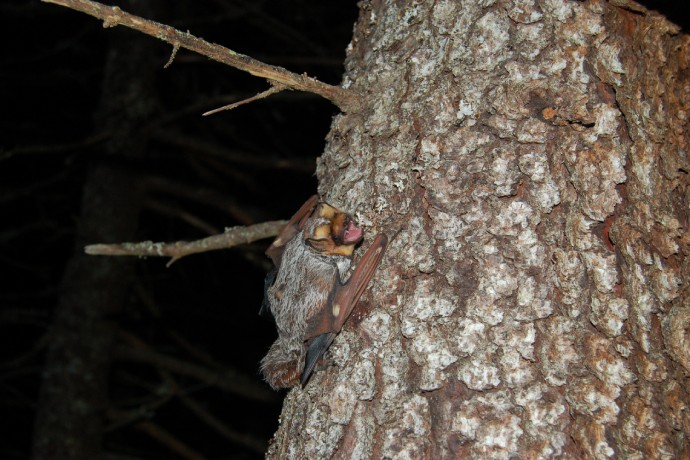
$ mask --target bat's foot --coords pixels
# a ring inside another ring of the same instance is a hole
[[[267,383],[274,389],[288,388],[297,385],[300,381],[300,360],[301,350],[290,349],[286,353],[287,345],[279,338],[271,347],[261,363],[261,371]]]
[[[262,366],[262,372],[267,383],[275,390],[292,387],[300,383],[300,373],[296,370],[297,363],[293,361],[293,362],[274,365],[269,364]]]

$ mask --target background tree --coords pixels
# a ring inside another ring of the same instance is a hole
[[[375,282],[329,353],[329,366],[316,373],[306,390],[290,391],[269,456],[303,458],[589,457],[679,457],[688,456],[688,273],[687,97],[687,36],[664,18],[631,1],[572,1],[361,3],[342,86],[359,96],[359,107],[335,118],[318,169],[320,195],[355,214],[370,230],[396,234]],[[99,393],[113,424],[105,438],[106,451],[139,455],[151,448],[124,436],[136,427],[188,459],[205,455],[174,434],[189,428],[189,412],[202,416],[231,412],[215,404],[211,412],[188,398],[197,388],[211,389],[221,373],[212,358],[170,331],[163,337],[139,321],[157,317],[158,304],[134,283],[137,302],[125,302],[117,321],[129,327],[117,335],[118,355],[126,363],[110,382],[117,391]],[[229,198],[166,182],[157,176],[145,183],[154,190],[197,202],[232,202]],[[214,167],[185,160],[182,171],[213,179],[222,171],[237,180],[246,179],[221,165],[238,160],[223,149]],[[155,143],[207,152],[219,151],[170,129],[158,130]],[[144,205],[213,231],[197,213],[164,205],[149,196]],[[5,367],[15,395],[34,352]],[[189,362],[168,356],[183,349],[205,365],[190,372]],[[204,290],[193,283],[194,304],[213,310]],[[192,322],[197,309],[169,307],[165,308]],[[199,320],[199,335],[210,336],[216,323]],[[4,160],[40,150],[9,148]],[[122,209],[137,209],[138,188],[130,188],[135,197]],[[119,105],[132,121],[139,113]],[[219,124],[213,136],[220,136],[227,124]],[[288,216],[299,200],[279,215]],[[157,173],[160,160],[147,165]],[[228,360],[250,359],[238,353]],[[238,431],[224,430],[228,440]]]

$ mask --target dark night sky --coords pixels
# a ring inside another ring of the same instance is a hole
[[[0,3],[0,98],[3,114],[0,127],[0,267],[0,412],[5,420],[13,420],[11,433],[5,432],[0,458],[27,458],[45,345],[41,340],[48,329],[60,292],[60,282],[67,259],[73,254],[85,176],[94,162],[124,160],[104,157],[103,148],[110,134],[99,131],[98,111],[104,100],[121,96],[103,93],[104,67],[110,41],[132,32],[120,27],[106,30],[96,18],[38,1],[4,1]],[[288,218],[316,188],[314,167],[336,108],[326,101],[305,93],[285,92],[265,100],[210,117],[200,117],[203,112],[252,95],[268,88],[266,82],[181,49],[170,68],[163,69],[172,47],[150,37],[139,42],[153,51],[157,70],[151,91],[157,103],[149,119],[134,130],[151,137],[145,159],[124,166],[164,184],[152,192],[141,216],[137,239],[161,241],[194,240],[236,224]],[[260,382],[257,364],[276,335],[271,323],[257,314],[263,293],[263,279],[269,265],[263,254],[268,240],[246,247],[186,257],[166,270],[163,258],[137,261],[137,279],[117,323],[162,353],[195,361],[172,336],[178,335],[222,365],[237,369]],[[181,0],[158,2],[156,20],[272,64],[338,85],[357,10],[355,2],[324,2],[320,0],[269,1]],[[281,401],[270,404],[252,402],[181,377],[191,394],[232,428],[267,440],[276,427]],[[158,409],[152,417],[210,458],[254,458],[258,456],[221,438],[173,401]],[[121,407],[145,396],[132,380],[158,383],[150,366],[116,363],[111,380],[112,402]],[[113,431],[106,438],[107,448],[147,458],[173,458],[166,449],[127,428]],[[136,14],[136,6],[122,8]]]
[[[65,264],[74,251],[84,180],[92,162],[104,161],[102,149],[109,135],[98,130],[97,113],[104,100],[120,95],[103,93],[104,66],[110,42],[125,34],[139,34],[119,28],[105,30],[96,18],[34,0],[0,0],[0,99],[2,110],[0,131],[0,410],[3,420],[12,420],[12,430],[3,434],[0,458],[27,459],[45,344],[43,340],[60,294],[60,282]],[[160,181],[140,217],[138,240],[172,241],[197,239],[229,226],[289,217],[316,188],[314,168],[336,107],[310,94],[286,92],[236,110],[202,118],[200,113],[266,90],[267,82],[182,50],[170,68],[163,69],[172,47],[150,37],[139,42],[155,53],[156,78],[151,91],[157,103],[149,119],[136,129],[151,139],[145,159],[127,167]],[[268,241],[246,247],[187,257],[166,269],[164,259],[138,260],[136,280],[118,324],[165,354],[191,359],[172,335],[177,334],[224,366],[236,368],[258,380],[258,362],[275,336],[271,323],[257,316],[268,264],[263,254]],[[288,1],[177,0],[159,2],[157,20],[255,58],[335,84],[340,82],[345,51],[358,13],[355,1],[292,0]],[[252,403],[189,379],[181,379],[197,399],[232,428],[267,439],[276,427],[280,404]],[[153,416],[211,458],[260,458],[224,440],[172,402],[159,409]],[[119,405],[142,396],[132,379],[156,383],[156,376],[149,367],[118,362],[114,368],[111,385],[112,402]],[[145,458],[173,458],[165,448],[126,428],[112,432],[105,440],[109,448]],[[647,2],[647,7],[657,7],[688,31],[688,18],[683,1]]]

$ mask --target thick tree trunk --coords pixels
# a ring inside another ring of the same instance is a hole
[[[87,256],[82,249],[87,243],[129,241],[134,240],[142,198],[136,175],[116,165],[135,161],[145,153],[146,139],[136,131],[142,120],[149,116],[154,106],[148,89],[155,70],[150,47],[140,45],[147,38],[123,29],[114,34],[104,73],[103,98],[96,122],[100,130],[109,132],[111,136],[101,152],[96,153],[85,182],[74,257],[67,264],[62,282],[60,299],[51,330],[51,341],[45,365],[35,428],[33,450],[33,459],[96,459],[101,457],[105,414],[108,407],[108,381],[115,330],[113,321],[128,297],[128,287],[134,275],[132,260]]]
[[[688,37],[664,19],[629,1],[443,1],[414,4],[381,0],[363,3],[349,55],[344,86],[363,94],[365,111],[336,117],[318,171],[321,195],[370,226],[369,237],[380,231],[395,236],[370,289],[331,348],[331,366],[316,373],[307,387],[289,392],[269,458],[614,458],[688,458],[690,437],[688,378],[690,371],[690,320],[688,206],[690,201],[687,121],[690,93]]]

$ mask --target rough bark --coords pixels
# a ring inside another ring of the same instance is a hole
[[[316,373],[306,389],[293,389],[286,398],[281,424],[268,455],[272,458],[688,458],[690,437],[688,378],[690,371],[690,320],[688,206],[690,201],[687,120],[689,39],[665,19],[631,2],[545,0],[525,1],[446,1],[411,3],[380,0],[363,3],[349,54],[344,87],[363,93],[363,111],[336,117],[318,170],[321,195],[334,205],[350,211],[374,233],[381,231],[395,237],[371,288],[331,348],[331,366]]]
[[[128,298],[128,288],[134,275],[133,261],[113,258],[96,258],[84,254],[84,244],[95,242],[116,242],[134,239],[142,198],[137,176],[121,166],[142,157],[147,139],[136,131],[142,120],[149,116],[154,107],[148,90],[154,70],[150,47],[141,46],[142,37],[128,32],[114,34],[104,73],[102,104],[97,115],[96,126],[113,134],[101,151],[94,154],[94,158],[83,189],[82,204],[74,256],[67,263],[61,285],[61,293],[50,334],[51,338],[43,374],[33,442],[33,459],[95,459],[101,457],[105,413],[108,405],[108,381],[115,330],[114,319]]]

